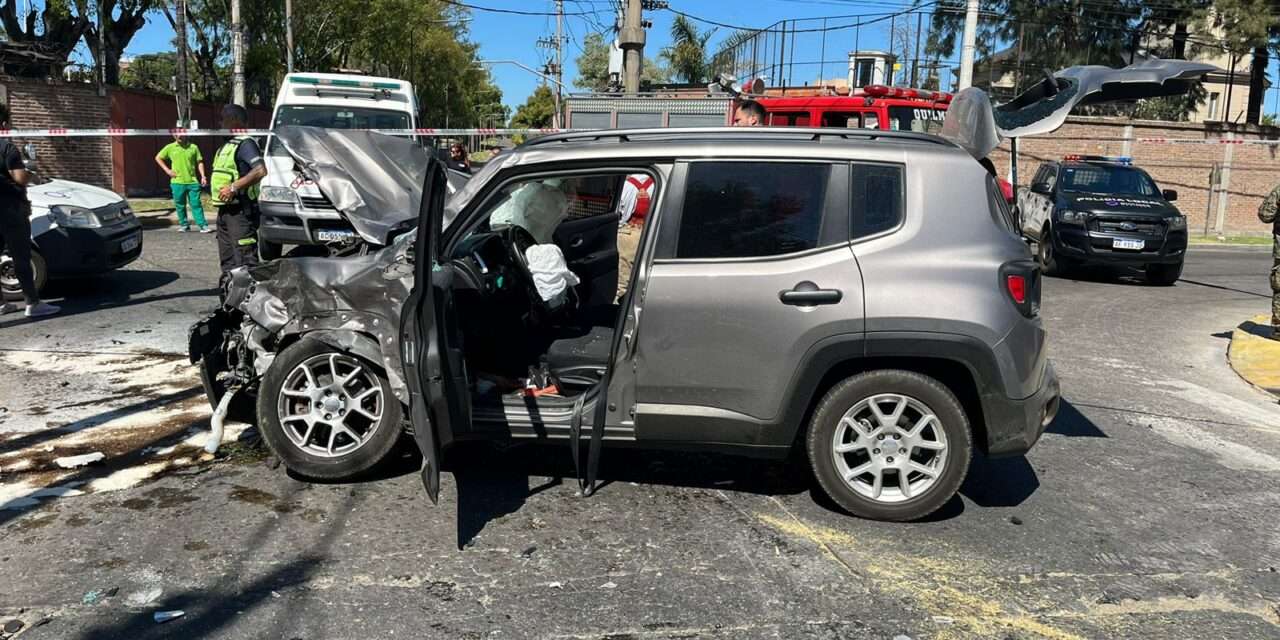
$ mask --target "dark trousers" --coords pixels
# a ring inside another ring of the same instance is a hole
[[[220,263],[223,279],[233,269],[238,267],[258,264],[259,260],[257,249],[257,235],[259,223],[259,213],[256,203],[244,205],[224,206],[219,208],[216,223],[216,232]]]
[[[34,274],[31,261],[31,247],[30,204],[26,202],[0,204],[0,252],[7,252],[13,261],[13,267],[27,305],[35,304],[40,301],[34,280]]]

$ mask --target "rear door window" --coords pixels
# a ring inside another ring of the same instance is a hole
[[[861,114],[857,112],[826,112],[822,114],[821,127],[854,128],[859,128],[863,127]]]
[[[800,112],[772,112],[768,114],[768,122],[769,126],[792,126],[801,127],[810,125],[810,114],[804,110]]]
[[[904,207],[904,184],[902,167],[897,165],[852,164],[850,192],[851,198],[851,238],[855,240],[880,233],[897,227],[903,219]]]
[[[822,243],[825,200],[832,165],[812,163],[755,162],[696,162],[690,164],[680,222],[675,258],[749,258],[782,255],[816,248]]]

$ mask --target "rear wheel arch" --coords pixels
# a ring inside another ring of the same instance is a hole
[[[934,339],[924,336],[899,336],[889,339],[872,339],[870,348],[864,340],[849,338],[815,348],[806,359],[803,372],[793,390],[785,423],[791,445],[802,445],[810,422],[815,410],[828,391],[845,379],[865,372],[890,369],[914,372],[937,380],[951,391],[959,401],[968,419],[976,447],[985,453],[988,445],[986,418],[981,399],[982,384],[990,384],[992,372],[982,373],[981,368],[995,366],[993,355],[990,365],[978,365],[958,353],[976,348],[976,340],[945,334],[932,334]]]

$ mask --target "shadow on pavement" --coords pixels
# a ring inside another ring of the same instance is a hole
[[[1257,337],[1268,339],[1274,339],[1276,330],[1272,326],[1260,324],[1251,320],[1247,320],[1239,325],[1238,329]],[[1225,332],[1228,339],[1231,335],[1231,332]]]
[[[76,636],[81,640],[99,640],[161,638],[200,638],[223,637],[243,614],[275,599],[278,593],[298,585],[305,585],[329,561],[329,552],[354,509],[357,495],[353,491],[344,498],[342,506],[331,511],[336,514],[316,541],[296,541],[296,547],[302,551],[294,558],[247,584],[238,584],[241,571],[253,555],[258,554],[269,536],[279,531],[279,521],[268,517],[249,535],[242,540],[231,540],[222,546],[229,556],[237,550],[218,582],[210,587],[199,587],[166,596],[143,611],[130,613],[124,620],[91,628]],[[274,618],[272,626],[275,630],[256,628],[250,636],[264,638],[286,638],[288,630],[298,628],[298,606],[287,606],[283,614]],[[184,610],[186,616],[160,626],[152,619],[153,611]],[[304,486],[296,483],[284,497],[287,502]]]
[[[218,288],[201,288],[149,296],[138,297],[146,292],[166,286],[178,280],[180,274],[163,271],[121,270],[106,275],[75,280],[51,282],[45,293],[45,298],[61,307],[62,311],[51,319],[110,309],[119,309],[141,304],[184,298],[218,296]],[[2,328],[46,319],[28,319],[17,314],[17,320],[1,324]]]
[[[1046,430],[1046,432],[1071,437],[1083,437],[1104,438],[1108,437],[1093,421],[1081,413],[1074,404],[1064,399],[1060,405],[1059,411],[1055,419]]]
[[[1183,278],[1179,282],[1203,287],[1238,293],[1245,295],[1268,299],[1272,298],[1271,292],[1264,292],[1249,291],[1237,288],[1220,285]]]

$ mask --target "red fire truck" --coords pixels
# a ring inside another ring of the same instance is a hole
[[[878,85],[869,85],[855,91],[853,95],[831,96],[764,96],[756,99],[766,110],[766,126],[779,126],[864,128],[935,133],[940,129],[952,97],[951,93]]]

